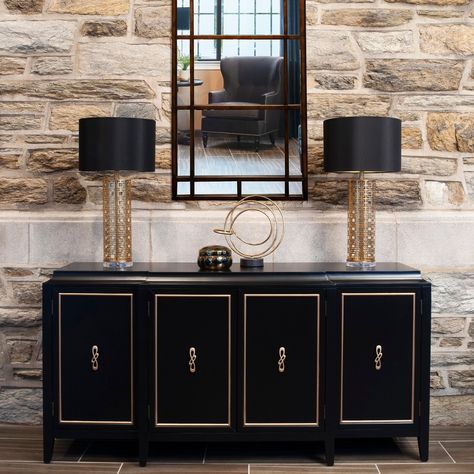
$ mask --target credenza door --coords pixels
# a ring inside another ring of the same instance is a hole
[[[229,429],[231,425],[232,389],[232,306],[231,295],[222,293],[215,294],[193,293],[188,294],[173,294],[155,293],[154,298],[154,368],[153,372],[154,386],[154,427],[159,428],[218,428]]]
[[[416,293],[412,291],[371,292],[347,290],[340,293],[340,401],[339,425],[404,424],[414,424],[415,418],[417,391],[416,383],[417,357],[416,348],[417,328]]]
[[[243,360],[242,387],[243,409],[242,420],[243,428],[258,427],[320,427],[320,351],[321,347],[320,310],[320,295],[303,293],[260,293],[248,292],[243,295]]]
[[[57,315],[56,326],[58,334],[56,351],[58,376],[58,423],[63,424],[126,425],[134,425],[134,350],[133,346],[134,332],[133,294],[125,292],[78,292],[69,291],[57,293]]]

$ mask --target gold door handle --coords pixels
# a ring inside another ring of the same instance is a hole
[[[377,345],[375,350],[376,354],[376,356],[374,361],[376,370],[381,370],[382,366],[382,359],[383,355],[382,351],[382,347],[381,345]]]
[[[285,367],[286,351],[285,347],[280,347],[279,350],[278,370],[281,373],[285,372]]]
[[[189,365],[189,370],[191,373],[195,373],[197,369],[196,366],[196,361],[197,357],[196,350],[193,346],[189,350],[189,354],[190,358],[188,363]]]
[[[99,365],[98,361],[99,357],[99,350],[97,345],[93,345],[91,350],[92,354],[91,365],[92,365],[92,369],[93,371],[97,371],[99,369]]]

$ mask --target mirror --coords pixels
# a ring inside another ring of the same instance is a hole
[[[307,199],[305,33],[304,0],[174,0],[173,21],[173,199],[239,199],[247,195],[258,194],[285,200]]]

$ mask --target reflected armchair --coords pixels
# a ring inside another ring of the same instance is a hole
[[[282,79],[283,57],[233,57],[222,59],[220,66],[224,81],[224,90],[209,92],[209,104],[218,104],[224,106],[245,106],[282,104]],[[275,145],[275,137],[280,127],[281,110],[268,110],[247,109],[243,110],[204,110],[201,126],[203,145],[207,147],[209,133],[218,134],[236,135],[239,142],[242,135],[255,138],[255,148],[258,152],[261,137],[268,135],[272,144]]]

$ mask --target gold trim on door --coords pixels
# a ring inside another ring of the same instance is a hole
[[[319,414],[320,368],[320,294],[310,294],[312,293],[300,294],[295,293],[289,294],[277,294],[272,293],[268,294],[245,294],[244,297],[244,356],[243,397],[243,427],[302,427],[306,426],[311,427],[319,427]],[[297,422],[293,423],[289,422],[283,423],[268,423],[248,422],[247,419],[247,297],[316,297],[317,301],[317,339],[316,343],[317,351],[317,365],[316,378],[317,382],[316,399],[316,411],[315,422],[307,422],[303,423]]]
[[[92,424],[115,425],[134,425],[134,372],[133,368],[134,364],[133,339],[133,293],[58,293],[58,326],[59,362],[58,360],[59,368],[59,423],[64,424]],[[126,296],[130,297],[130,346],[131,380],[130,392],[131,396],[131,420],[120,421],[94,420],[65,420],[62,415],[62,368],[61,364],[62,358],[62,341],[61,337],[62,311],[62,296]]]
[[[341,293],[341,300],[342,305],[341,316],[341,341],[340,382],[341,386],[340,397],[340,424],[401,424],[414,423],[415,419],[414,413],[415,397],[415,339],[416,307],[416,293],[411,292],[401,293],[384,293]],[[343,388],[344,364],[344,313],[345,309],[344,304],[344,300],[345,296],[412,296],[413,301],[412,306],[412,385],[411,391],[412,393],[411,419],[401,420],[394,419],[360,420],[345,420],[343,414],[343,399],[344,395]]]
[[[203,427],[231,427],[231,339],[231,294],[155,294],[155,302],[154,341],[154,367],[155,389],[155,427],[192,427],[196,428]],[[158,421],[158,377],[157,372],[158,362],[157,342],[158,312],[158,298],[167,298],[165,297],[182,298],[190,297],[209,298],[228,298],[228,419],[227,423],[163,423]]]

